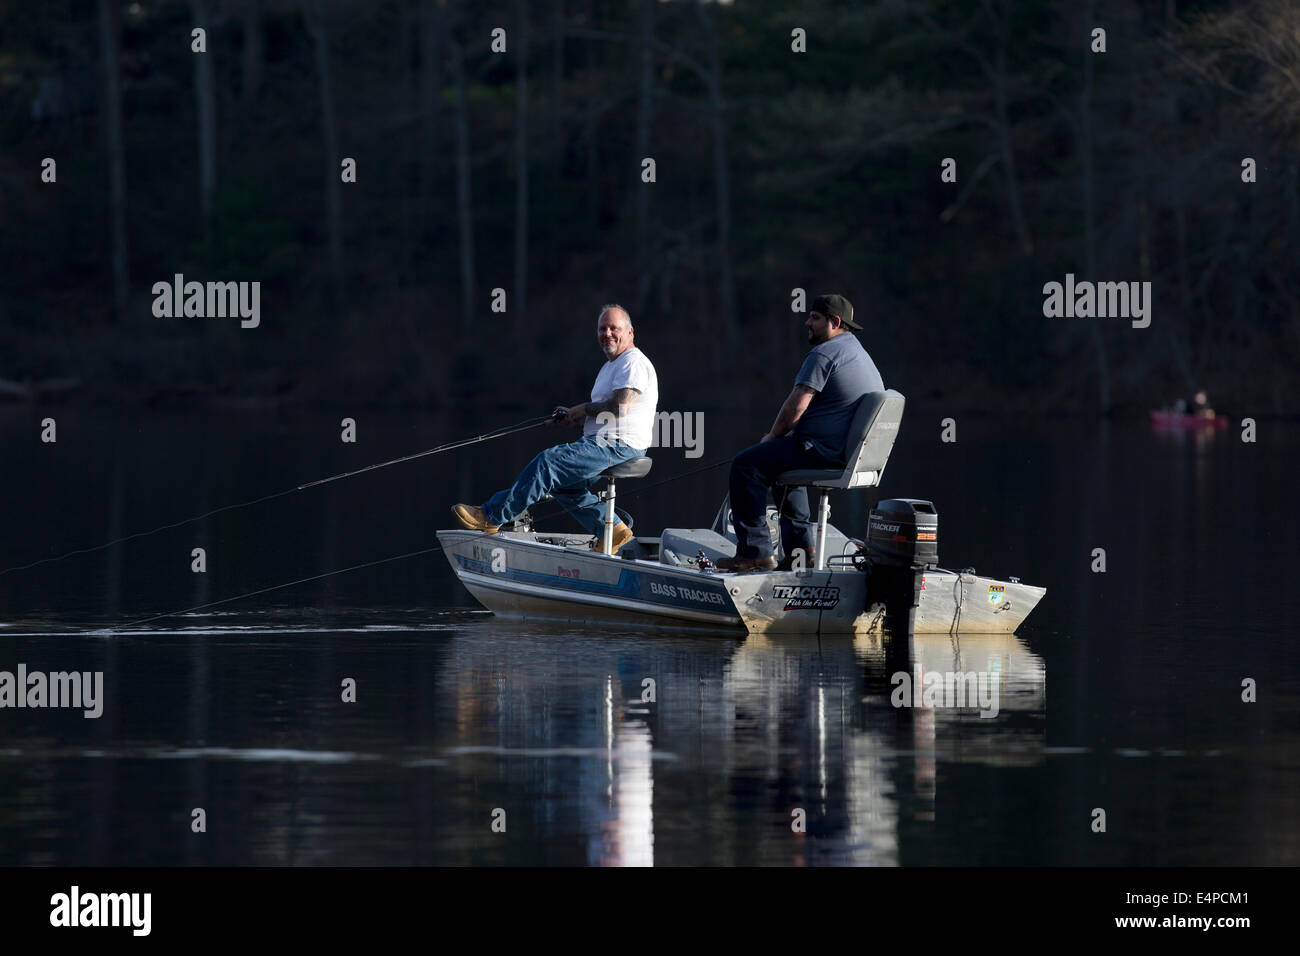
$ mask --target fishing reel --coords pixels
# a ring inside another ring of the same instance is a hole
[[[527,508],[511,521],[501,526],[500,530],[515,532],[522,532],[529,533],[534,531],[533,517]]]

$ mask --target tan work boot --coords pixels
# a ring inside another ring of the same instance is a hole
[[[498,526],[490,524],[482,511],[481,507],[463,504],[455,504],[451,510],[453,515],[463,528],[470,530],[479,531],[492,535],[498,531]]]
[[[621,547],[633,539],[633,533],[624,522],[620,521],[614,526],[612,534],[612,553],[617,553]],[[590,549],[594,552],[604,553],[603,548],[603,535],[599,535],[591,542]]]

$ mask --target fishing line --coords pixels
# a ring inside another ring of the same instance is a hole
[[[183,526],[224,512],[248,507],[295,493],[302,490],[392,465],[490,440],[543,425],[553,420],[553,416],[547,415],[505,427],[471,438],[445,444],[421,452],[310,482],[244,502],[222,506],[200,515],[157,527],[148,531],[136,532],[93,547],[78,549],[59,555],[4,569],[0,575],[60,561],[75,556],[100,551],[127,541]]]
[[[134,627],[160,619],[189,613],[253,596],[336,575],[442,550],[441,546],[435,547],[377,560],[304,578],[294,581],[268,587],[188,608],[156,615],[143,619],[108,628],[111,631]]]
[[[136,627],[145,624],[164,618],[186,614],[239,600],[306,583],[349,572],[396,561],[411,557],[434,553],[442,550],[442,546],[438,546],[420,550],[319,574],[289,582],[263,588],[192,607],[157,615],[108,628],[106,630],[113,631]],[[691,471],[671,476],[653,484],[641,487],[638,491],[646,491],[679,479],[711,470],[731,461],[731,458],[724,458],[713,463]],[[561,510],[549,515],[543,516],[543,520],[566,512]],[[359,471],[333,477],[339,478],[359,473]],[[420,457],[416,455],[403,459],[399,459],[386,464],[407,460],[411,457]],[[629,497],[637,492],[633,492],[625,495],[620,493],[619,497]],[[533,426],[511,426],[520,430],[525,427]],[[311,484],[318,484],[334,479],[332,478]],[[289,491],[295,491],[300,489],[294,488]],[[279,494],[286,494],[290,492],[283,492]],[[432,451],[420,454],[432,453]]]

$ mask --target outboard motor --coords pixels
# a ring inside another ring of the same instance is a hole
[[[900,566],[921,565],[932,568],[938,565],[937,548],[938,514],[932,502],[918,499],[887,499],[881,501],[870,511],[867,547],[873,563]]]
[[[866,549],[868,568],[871,578],[867,591],[867,606],[883,604],[885,609],[885,627],[896,633],[912,633],[914,624],[915,609],[919,606],[924,570],[938,566],[937,546],[938,514],[932,502],[918,499],[885,499],[870,511]]]

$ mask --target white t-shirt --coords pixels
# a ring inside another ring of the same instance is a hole
[[[604,364],[597,376],[591,392],[591,402],[609,401],[617,389],[634,388],[637,393],[627,413],[620,419],[616,419],[613,412],[586,417],[583,436],[602,435],[610,439],[620,439],[634,449],[648,449],[652,441],[658,397],[657,378],[653,365],[639,348],[633,346],[615,359]]]

